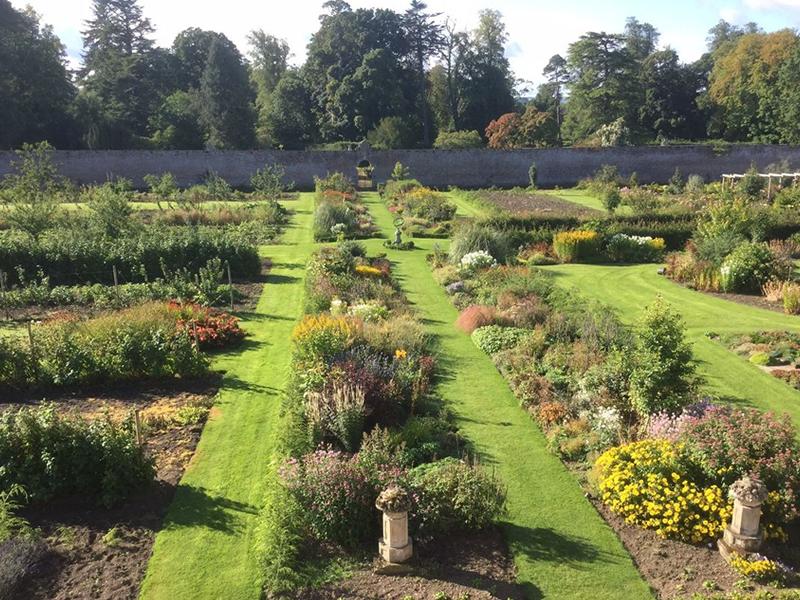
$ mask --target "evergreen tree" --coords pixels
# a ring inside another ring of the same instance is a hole
[[[240,148],[250,148],[254,146],[254,117],[249,79],[246,67],[240,54],[233,44],[223,43],[220,38],[214,38],[211,43],[206,63],[200,82],[199,96],[202,121],[207,131],[206,145],[217,149]]]

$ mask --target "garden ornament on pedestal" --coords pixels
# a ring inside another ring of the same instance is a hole
[[[389,568],[395,567],[409,560],[412,555],[412,542],[408,534],[408,510],[410,506],[410,502],[407,492],[399,486],[392,484],[379,495],[376,501],[376,507],[383,512],[383,536],[379,541],[379,553]]]
[[[395,228],[395,238],[393,244],[398,247],[402,245],[402,233],[401,229],[404,224],[404,219],[400,218],[396,218],[394,222]]]
[[[767,496],[767,488],[758,478],[747,476],[731,485],[729,493],[734,500],[733,516],[730,524],[725,528],[722,539],[718,541],[718,547],[721,554],[726,560],[730,560],[732,554],[745,555],[758,551],[763,541],[763,532],[760,526],[761,507]]]

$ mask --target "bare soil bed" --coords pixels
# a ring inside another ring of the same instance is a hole
[[[583,218],[596,218],[602,214],[600,212],[553,196],[522,191],[505,191],[493,190],[480,192],[480,198],[493,204],[502,210],[516,216],[568,217]]]
[[[156,465],[156,480],[146,489],[129,498],[124,504],[111,509],[103,508],[78,497],[27,509],[22,513],[40,533],[44,551],[28,572],[28,576],[14,597],[35,600],[136,599],[155,536],[160,528],[176,486],[194,453],[204,422],[189,425],[160,427],[146,434],[145,444]],[[112,418],[124,416],[136,408],[146,414],[162,416],[185,406],[209,406],[218,389],[219,377],[190,382],[182,381],[132,386],[110,390],[68,394],[49,398],[63,411],[88,417],[108,413]],[[2,402],[0,412],[21,404]],[[24,404],[38,404],[39,400],[27,399]]]
[[[418,600],[428,600],[435,597],[478,599],[521,599],[525,597],[523,589],[515,583],[516,572],[500,530],[494,528],[481,532],[442,537],[434,543],[416,545],[410,573],[402,575],[377,574],[372,566],[357,571],[348,579],[321,587],[302,591],[296,597],[302,600],[336,600],[340,598],[359,600],[372,600],[377,598],[395,600],[411,598]]]
[[[639,570],[658,598],[663,600],[690,597],[694,594],[704,594],[714,591],[730,592],[746,590],[775,589],[745,581],[728,565],[718,552],[716,544],[695,545],[661,538],[654,532],[624,523],[623,519],[613,513],[597,499],[591,498],[592,503],[601,515],[617,534]],[[800,559],[800,551],[797,527],[789,530],[790,540],[786,545],[774,546],[766,545],[764,550],[771,557],[779,556],[783,562],[796,569]],[[787,589],[796,589],[799,583],[795,582]]]

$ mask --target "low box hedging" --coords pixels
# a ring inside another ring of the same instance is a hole
[[[106,506],[110,506],[128,497],[130,493],[152,481],[155,473],[152,461],[136,442],[132,418],[117,424],[106,418],[94,420],[59,415],[53,406],[4,411],[0,416],[0,488],[9,489],[15,485],[22,486],[30,502],[39,502],[71,496],[88,497]]]

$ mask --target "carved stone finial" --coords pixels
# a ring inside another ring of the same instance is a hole
[[[745,505],[753,506],[762,504],[766,499],[768,494],[767,489],[763,482],[759,479],[755,477],[746,476],[731,485],[729,492],[730,496],[734,499]]]
[[[407,512],[410,506],[410,499],[406,491],[401,487],[395,484],[391,484],[385,490],[381,492],[376,501],[376,507],[380,510],[384,512],[394,513]]]

